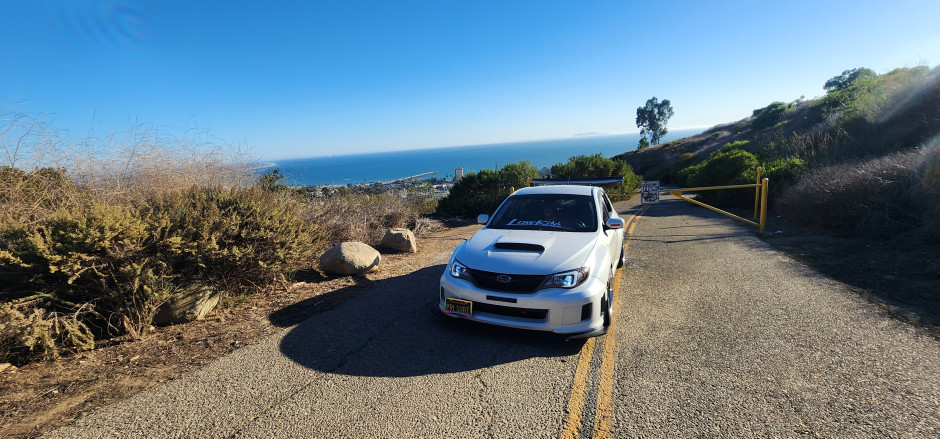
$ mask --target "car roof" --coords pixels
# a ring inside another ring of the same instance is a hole
[[[553,194],[582,195],[590,196],[595,188],[591,186],[575,185],[546,185],[544,186],[538,186],[522,188],[513,193],[513,195]]]

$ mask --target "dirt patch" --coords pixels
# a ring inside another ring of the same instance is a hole
[[[810,229],[792,225],[779,218],[771,218],[768,222],[767,233],[763,239],[777,249],[806,264],[822,274],[854,287],[861,296],[878,305],[891,316],[921,328],[940,340],[940,246],[929,242],[913,240],[879,240],[835,232]]]
[[[337,290],[352,291],[377,287],[383,279],[397,277],[436,264],[446,263],[451,251],[457,244],[471,236],[481,226],[471,225],[426,232],[419,237],[419,251],[415,254],[383,254],[383,260],[378,270],[361,277],[328,278],[313,270],[298,273],[296,282],[287,288],[234,300],[214,312],[208,319],[180,325],[154,328],[142,334],[138,341],[127,337],[101,342],[98,349],[52,362],[33,363],[20,368],[10,367],[0,371],[0,436],[22,438],[33,437],[67,424],[83,414],[123,399],[194,370],[237,349],[341,304],[346,296],[331,295],[322,301],[312,299]],[[289,313],[276,311],[290,309]],[[303,307],[293,306],[302,303]]]

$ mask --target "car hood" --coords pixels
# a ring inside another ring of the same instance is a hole
[[[455,256],[457,260],[472,269],[501,273],[542,275],[555,273],[581,267],[587,259],[595,244],[595,233],[494,229],[484,228],[471,237],[460,249]]]

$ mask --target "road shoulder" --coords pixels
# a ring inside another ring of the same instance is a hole
[[[36,363],[0,372],[0,437],[33,437],[70,423],[81,416],[172,380],[182,375],[195,372],[213,361],[317,314],[334,308],[361,291],[369,290],[384,280],[444,262],[454,247],[480,228],[477,224],[450,228],[420,236],[418,254],[383,254],[383,262],[378,270],[361,277],[323,278],[314,272],[300,275],[295,283],[286,288],[276,289],[269,294],[249,296],[216,311],[207,319],[186,324],[155,328],[143,334],[140,340],[117,339],[101,344],[98,349],[51,362]],[[341,289],[345,294],[328,294]]]

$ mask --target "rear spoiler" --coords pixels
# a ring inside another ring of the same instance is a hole
[[[561,184],[580,185],[595,185],[623,183],[624,181],[623,177],[608,177],[606,178],[581,178],[559,179],[533,179],[530,181],[530,185],[557,185]]]

